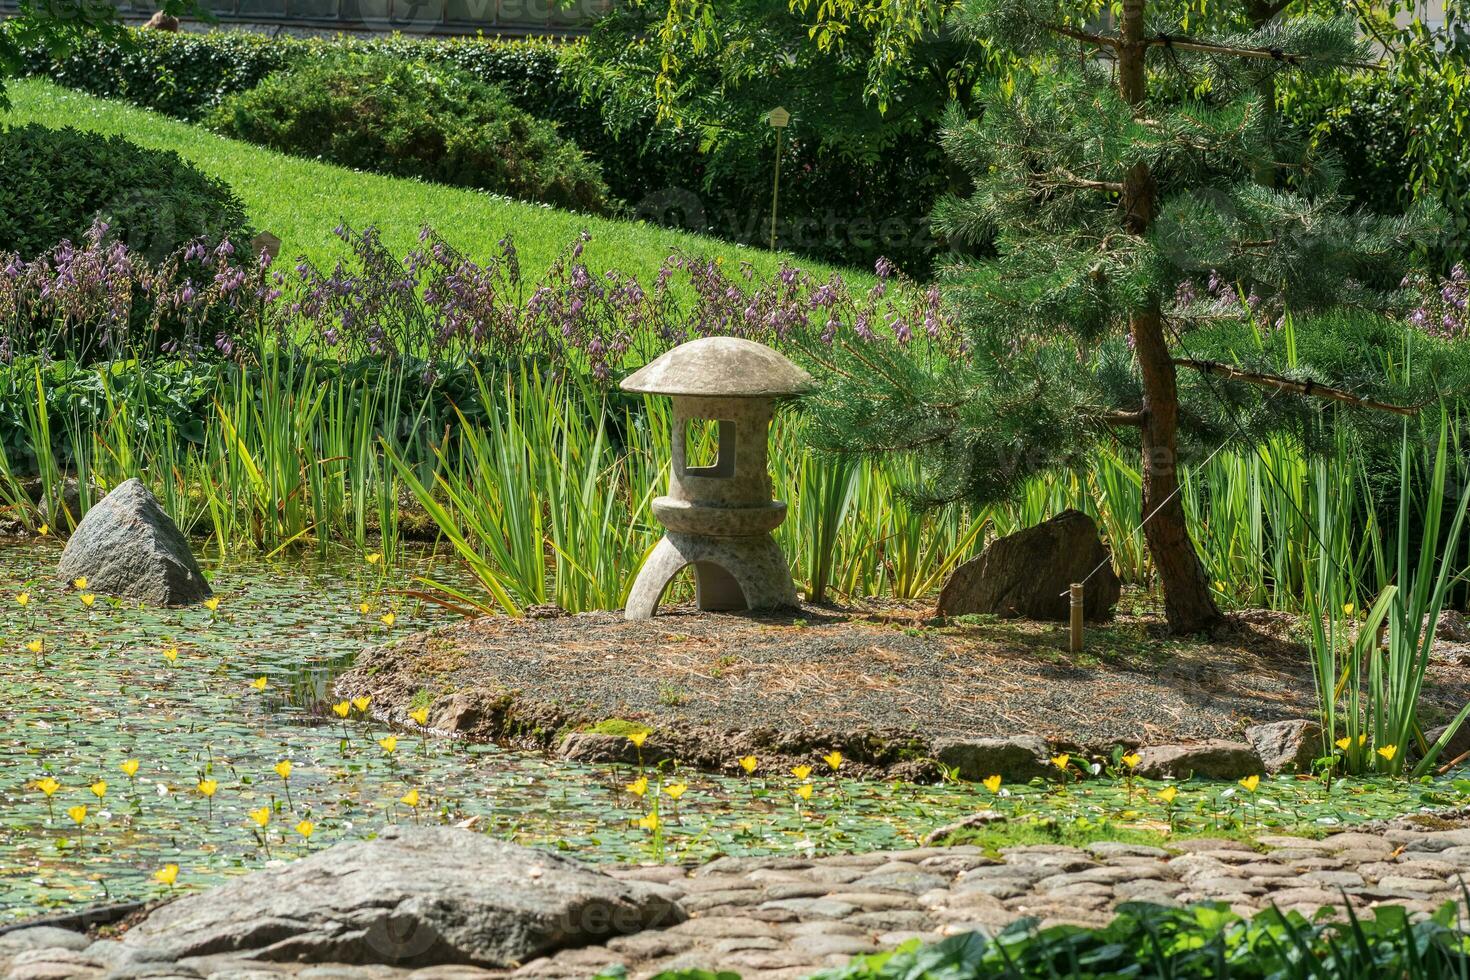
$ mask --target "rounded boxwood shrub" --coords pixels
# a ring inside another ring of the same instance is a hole
[[[504,91],[456,70],[377,55],[346,55],[301,63],[265,78],[257,87],[228,98],[208,117],[211,126],[224,134],[293,154],[321,157],[345,166],[498,192],[525,200],[590,211],[602,211],[608,194],[599,170],[576,145],[559,135],[554,124],[536,118],[513,105]]]
[[[5,173],[5,193],[0,195],[0,253],[15,252],[27,260],[45,252],[64,239],[79,243],[98,217],[109,224],[112,236],[153,261],[159,261],[198,238],[247,242],[252,234],[242,205],[226,184],[200,171],[173,152],[144,148],[120,136],[105,136],[72,128],[52,129],[36,124],[0,129],[0,173]]]

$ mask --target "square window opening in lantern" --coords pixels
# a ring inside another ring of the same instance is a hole
[[[691,418],[686,421],[685,434],[684,475],[713,478],[729,478],[734,475],[735,459],[735,426],[732,420]]]

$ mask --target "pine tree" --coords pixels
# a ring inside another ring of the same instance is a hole
[[[829,383],[814,404],[818,441],[843,451],[916,453],[926,463],[923,493],[933,500],[992,500],[1014,492],[1033,474],[1079,465],[1098,443],[1117,438],[1135,443],[1142,454],[1144,534],[1162,584],[1168,623],[1176,633],[1208,631],[1221,618],[1190,536],[1179,491],[1181,435],[1248,439],[1312,418],[1318,393],[1361,408],[1372,400],[1322,386],[1335,380],[1302,368],[1290,377],[1242,360],[1293,316],[1316,342],[1339,330],[1338,348],[1393,329],[1367,313],[1392,299],[1412,251],[1438,234],[1434,214],[1382,219],[1358,212],[1338,193],[1335,161],[1282,132],[1270,102],[1283,74],[1373,70],[1373,54],[1347,18],[1271,21],[1265,3],[1236,4],[1239,15],[1183,32],[1178,17],[1156,17],[1147,0],[1123,0],[1117,17],[1093,17],[1097,4],[1056,0],[971,0],[953,18],[971,39],[1014,58],[1014,68],[984,93],[976,119],[955,111],[946,123],[945,148],[974,184],[972,192],[940,203],[935,227],[952,242],[993,242],[995,259],[958,265],[945,275],[945,293],[963,331],[964,354],[938,366],[891,346],[840,345],[824,355]],[[1395,381],[1383,377],[1357,389],[1369,397],[1393,392]]]

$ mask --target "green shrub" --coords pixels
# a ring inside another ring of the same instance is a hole
[[[321,157],[346,166],[508,194],[517,198],[587,211],[603,210],[608,192],[598,170],[574,144],[558,135],[555,126],[514,106],[502,90],[458,71],[379,55],[348,54],[324,60],[303,62],[269,76],[253,89],[230,97],[208,116],[209,126],[225,134],[286,152]]]
[[[33,258],[65,238],[78,243],[98,217],[110,224],[113,236],[156,262],[195,239],[246,241],[252,236],[242,205],[227,185],[201,172],[174,153],[143,148],[120,136],[104,136],[71,128],[55,129],[31,124],[0,130],[0,173],[5,173],[5,193],[0,195],[0,253],[17,252],[24,258]]]

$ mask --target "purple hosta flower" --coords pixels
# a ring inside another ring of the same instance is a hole
[[[12,279],[17,279],[25,272],[26,268],[25,264],[20,261],[18,255],[12,255],[4,270],[5,275]]]
[[[907,321],[900,315],[896,313],[891,315],[890,326],[894,334],[896,339],[900,345],[906,345],[912,338],[912,332]]]
[[[1426,326],[1429,320],[1429,315],[1428,311],[1425,307],[1421,306],[1414,309],[1409,316],[1409,322],[1414,326],[1422,328]]]
[[[1186,308],[1193,306],[1197,299],[1196,287],[1192,280],[1185,279],[1177,285],[1173,302],[1179,307]]]
[[[1253,313],[1257,311],[1262,302],[1262,298],[1258,294],[1254,286],[1244,301],[1245,306]]]
[[[222,332],[216,335],[215,342],[215,347],[224,357],[228,358],[233,354],[234,348],[234,342],[229,336]]]
[[[179,300],[181,304],[186,306],[192,305],[196,297],[196,294],[192,284],[186,283],[179,295]]]
[[[876,335],[871,327],[871,321],[869,316],[866,312],[858,314],[854,321],[853,325],[854,333],[863,340],[870,342],[876,340]]]
[[[220,242],[215,251],[215,255],[220,258],[230,258],[234,253],[234,247],[227,237]]]
[[[511,284],[519,283],[520,277],[520,270],[518,252],[514,244],[512,236],[507,235],[498,242],[502,255],[502,260],[507,266],[509,280]]]
[[[837,303],[838,297],[835,286],[830,282],[822,285],[812,293],[809,302],[813,309],[820,308],[829,309]]]
[[[587,289],[591,284],[591,278],[585,265],[581,264],[576,264],[571,271],[571,282],[573,287],[577,289]]]
[[[885,257],[879,257],[875,264],[875,271],[879,278],[885,280],[892,278],[895,274],[897,270],[893,263]]]
[[[825,345],[830,347],[834,342],[839,326],[839,324],[836,318],[829,318],[826,323],[820,337],[821,342]]]
[[[797,283],[799,274],[798,270],[788,265],[783,264],[779,273],[779,278],[782,283],[789,287],[794,287]]]
[[[1457,283],[1462,283],[1470,279],[1470,273],[1468,273],[1463,263],[1457,262],[1452,268],[1450,274],[1450,278]]]

